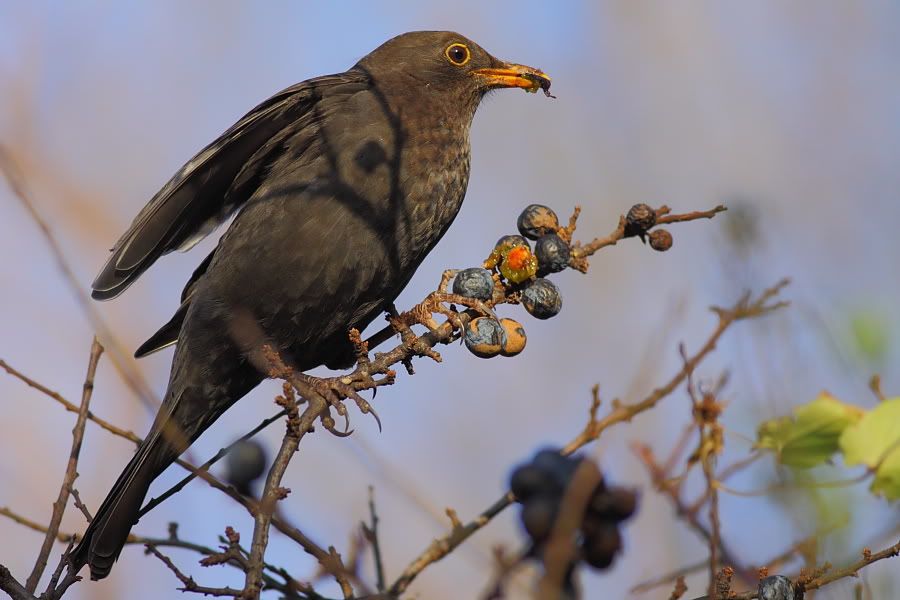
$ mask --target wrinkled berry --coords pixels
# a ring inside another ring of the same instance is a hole
[[[523,290],[521,302],[529,313],[536,318],[541,319],[547,319],[552,317],[560,312],[562,305],[562,299],[555,285],[547,279],[541,278],[537,278],[532,282]]]
[[[656,224],[656,211],[646,204],[640,203],[632,206],[629,210],[626,216],[626,226],[625,230],[626,236],[631,236],[636,235],[642,238],[645,233]]]
[[[794,600],[795,596],[794,587],[789,578],[780,575],[770,576],[760,580],[758,587],[758,596],[759,600]]]
[[[535,543],[539,544],[548,538],[552,530],[557,514],[559,499],[551,496],[541,495],[532,498],[525,502],[521,512],[521,521],[526,531]]]
[[[508,318],[502,318],[500,323],[506,334],[505,343],[502,345],[501,354],[506,357],[515,356],[524,350],[527,340],[524,328],[519,322]]]
[[[547,234],[538,239],[535,245],[534,253],[538,260],[538,273],[542,275],[559,272],[567,268],[570,256],[570,246],[561,238],[555,234]]]
[[[519,232],[524,236],[531,239],[536,240],[543,235],[556,232],[559,227],[558,219],[555,213],[547,206],[536,204],[531,204],[524,209],[518,218],[517,225]]]
[[[455,294],[480,300],[488,300],[493,296],[494,282],[491,273],[487,269],[479,268],[468,268],[459,272],[454,279],[451,291]]]
[[[527,464],[517,467],[513,472],[510,479],[510,489],[520,502],[524,502],[537,495],[548,495],[557,491],[555,478],[553,476],[534,464]]]
[[[666,229],[656,229],[649,233],[649,242],[652,249],[662,252],[671,248],[673,243],[672,235]]]
[[[504,329],[498,321],[489,317],[479,317],[470,321],[466,328],[464,337],[467,348],[475,355],[482,358],[488,358],[499,355],[506,340],[506,335]]]
[[[225,479],[240,492],[245,495],[251,495],[251,484],[261,477],[265,470],[267,459],[265,450],[261,444],[252,440],[245,440],[237,443],[233,446],[226,456],[226,474]]]

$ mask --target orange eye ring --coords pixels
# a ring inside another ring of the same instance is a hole
[[[468,47],[461,43],[454,43],[446,48],[445,55],[450,62],[456,66],[463,66],[471,60],[471,53]]]

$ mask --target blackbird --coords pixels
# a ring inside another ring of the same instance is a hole
[[[144,208],[117,243],[93,285],[93,297],[102,301],[118,296],[163,254],[190,248],[231,216],[237,214],[213,252],[196,269],[182,293],[181,304],[172,319],[136,351],[137,358],[177,343],[164,400],[147,436],[106,497],[69,559],[75,571],[89,563],[92,580],[106,577],[116,561],[151,483],[219,416],[266,377],[251,359],[261,343],[270,344],[300,372],[322,365],[339,369],[353,365],[355,355],[347,334],[352,327],[361,330],[389,307],[457,216],[466,190],[470,167],[469,129],[476,109],[486,93],[496,88],[520,88],[549,95],[550,78],[535,68],[499,61],[469,39],[452,32],[411,32],[390,39],[345,72],[310,79],[283,90],[256,107],[184,165]]]

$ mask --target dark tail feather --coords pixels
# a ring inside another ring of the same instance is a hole
[[[87,563],[90,567],[91,579],[98,580],[107,576],[118,557],[132,527],[137,521],[139,511],[151,483],[175,458],[174,448],[159,436],[155,435],[143,444],[128,464],[95,514],[78,546],[73,550],[70,560],[76,572]]]

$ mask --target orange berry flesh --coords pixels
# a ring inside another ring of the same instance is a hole
[[[531,254],[529,248],[522,246],[518,246],[509,251],[506,258],[508,266],[515,270],[521,270],[527,267],[529,258]]]

